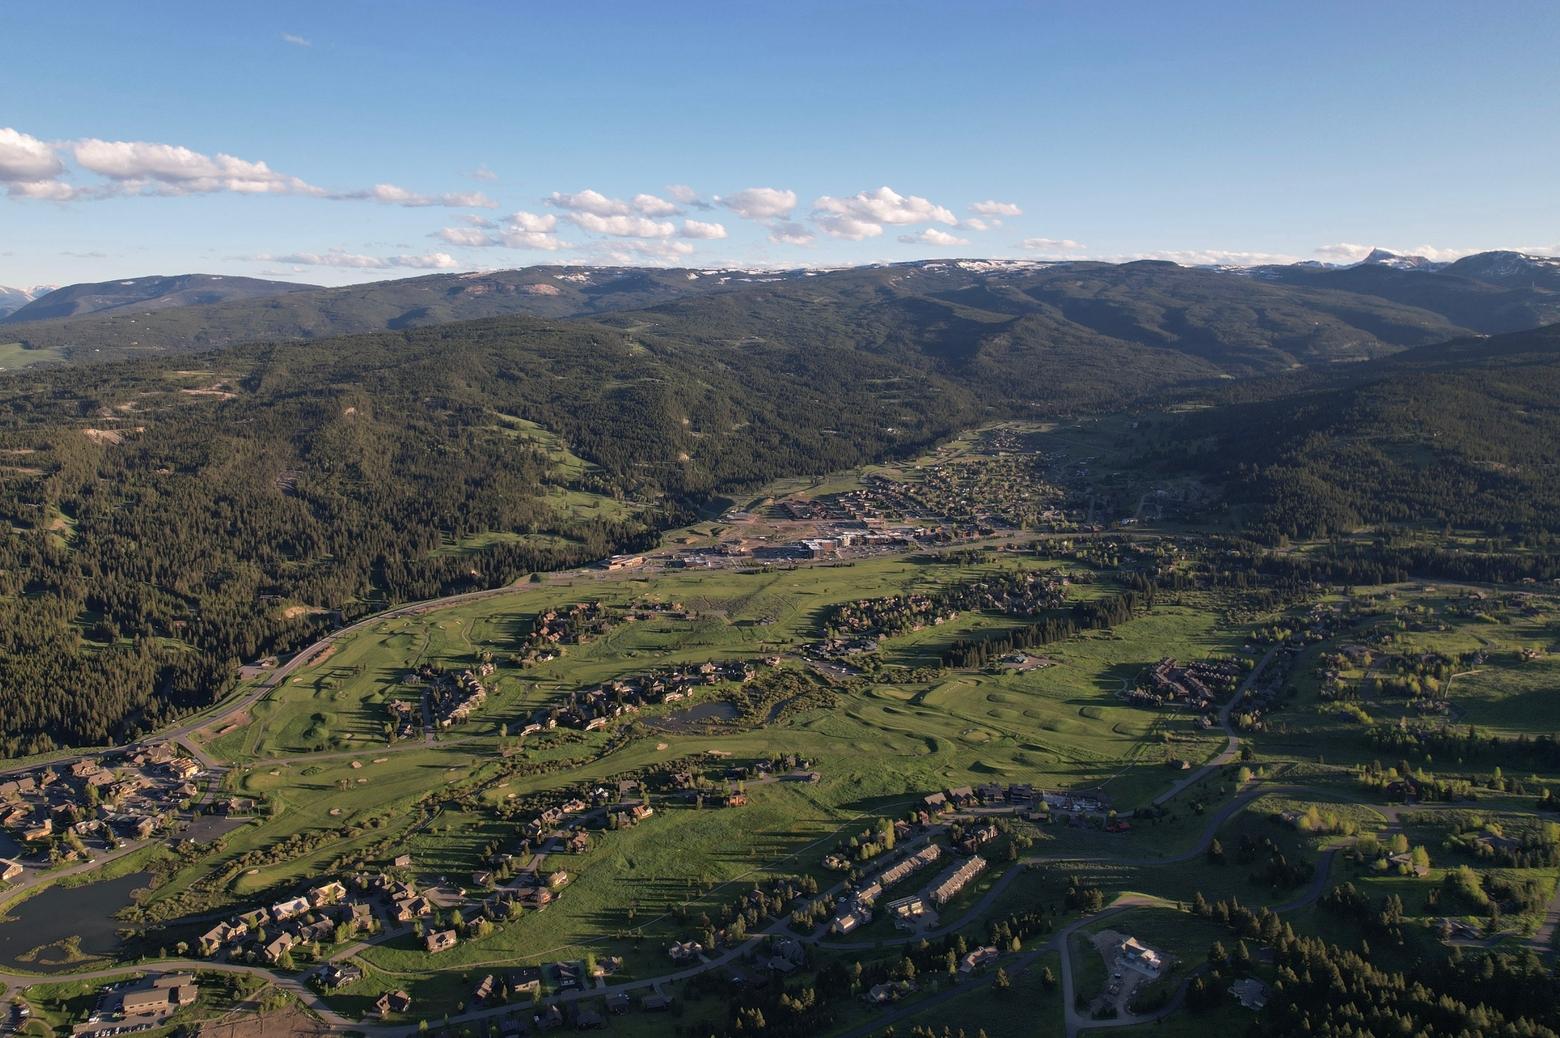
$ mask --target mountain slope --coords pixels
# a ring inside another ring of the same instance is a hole
[[[1429,268],[1370,262],[1337,269],[1305,264],[1253,268],[1252,276],[1273,284],[1348,293],[1380,299],[1439,316],[1451,325],[1486,334],[1519,331],[1560,320],[1560,263],[1551,268],[1546,261],[1513,253],[1482,253],[1450,264]]]
[[[1226,405],[1169,420],[1160,430],[1160,444],[1144,461],[1201,471],[1224,481],[1237,501],[1251,508],[1246,531],[1270,538],[1326,535],[1376,523],[1449,525],[1494,533],[1560,529],[1560,324],[1487,339],[1467,339],[1405,352],[1349,371],[1342,383]]]
[[[30,290],[0,286],[0,319],[30,303],[35,297],[35,293]]]
[[[493,316],[520,315],[561,318],[650,305],[687,294],[716,290],[743,275],[659,269],[534,267],[523,270],[476,274],[439,274],[335,288],[307,287],[258,299],[236,299],[197,308],[172,307],[153,313],[108,312],[47,321],[26,321],[26,312],[15,316],[3,333],[36,348],[57,348],[78,359],[110,360],[141,353],[152,347],[165,352],[190,352],[244,342],[318,338],[424,326]]]
[[[1076,379],[1056,374],[1101,359],[1134,373],[1145,386],[1183,380],[1280,371],[1299,365],[1362,359],[1448,338],[1466,331],[1435,314],[1347,293],[1289,289],[1225,272],[1167,264],[927,262],[845,270],[761,284],[603,318],[616,325],[652,327],[667,335],[702,341],[784,340],[822,350],[846,345],[888,355],[958,378],[977,378],[996,352],[1024,349],[1032,362],[1001,365],[1010,381],[989,388],[1009,399],[1045,398],[1052,387],[1076,388]]]
[[[110,282],[77,284],[56,289],[32,300],[6,317],[4,323],[19,323],[131,311],[140,316],[152,311],[255,299],[310,290],[313,286],[251,278],[201,274],[143,277]]]

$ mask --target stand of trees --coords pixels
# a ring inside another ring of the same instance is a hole
[[[1153,606],[1155,587],[1144,580],[1141,587],[1099,599],[1076,602],[1066,616],[1048,618],[1013,630],[980,637],[959,639],[942,654],[943,666],[981,667],[1011,652],[1042,646],[1073,637],[1084,630],[1109,628],[1148,611]]]

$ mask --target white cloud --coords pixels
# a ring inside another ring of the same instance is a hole
[[[323,253],[301,252],[277,256],[262,254],[254,258],[259,261],[311,266],[324,266],[357,269],[390,269],[397,268],[442,270],[459,268],[460,264],[449,253],[435,253],[423,255],[407,255],[384,257],[350,253],[339,249],[333,249]]]
[[[718,239],[723,239],[727,237],[727,230],[723,225],[717,222],[703,222],[690,219],[684,219],[681,234],[682,238],[711,240]]]
[[[911,244],[925,244],[943,246],[966,245],[971,244],[968,240],[937,228],[927,228],[917,234],[899,236],[898,240],[902,243]]]
[[[631,204],[635,210],[646,216],[655,217],[672,215],[680,212],[678,206],[672,202],[647,193],[642,193],[634,196]]]
[[[1159,250],[1102,258],[1109,262],[1128,262],[1136,260],[1151,260],[1166,261],[1185,266],[1251,266],[1267,264],[1285,264],[1295,262],[1297,258],[1291,255],[1239,250],[1202,249],[1198,250]]]
[[[794,222],[778,222],[771,225],[771,232],[768,239],[773,243],[800,246],[808,245],[814,241],[814,236],[803,224]]]
[[[399,256],[394,258],[393,265],[398,266],[425,269],[455,269],[461,265],[450,255],[446,253],[434,253],[417,256]]]
[[[1086,246],[1079,242],[1069,239],[1054,239],[1041,237],[1025,238],[1020,244],[1024,249],[1052,254],[1073,253],[1085,250]]]
[[[1327,262],[1352,263],[1362,260],[1373,250],[1372,246],[1343,242],[1321,246],[1314,250],[1316,255]]]
[[[324,191],[298,178],[274,171],[264,161],[252,161],[221,153],[209,156],[182,146],[136,141],[111,141],[89,138],[73,142],[69,149],[78,166],[116,182],[125,193],[178,195],[226,191],[249,194],[288,194],[323,195]]]
[[[617,241],[596,241],[591,248],[591,258],[599,263],[622,265],[671,265],[681,262],[695,250],[688,242],[673,240],[615,240]]]
[[[43,181],[56,177],[64,171],[64,166],[52,145],[12,128],[0,128],[0,182],[11,183],[23,183]]]
[[[883,234],[883,225],[845,215],[821,214],[814,212],[814,222],[828,234],[833,237],[856,241],[879,236]]]
[[[822,196],[815,201],[812,214],[814,221],[830,236],[851,240],[861,240],[882,235],[884,224],[900,225],[933,222],[954,226],[959,222],[951,211],[920,196],[904,196],[885,186],[874,191],[861,193],[845,198]]]
[[[488,231],[474,227],[446,227],[435,233],[438,238],[450,244],[471,247],[480,247],[494,244],[493,237]]]
[[[551,214],[537,214],[525,211],[519,211],[509,216],[509,222],[512,227],[529,232],[537,233],[553,231],[557,225],[557,217]]]
[[[329,193],[327,197],[337,200],[363,200],[406,207],[497,208],[497,203],[480,192],[459,192],[430,195],[418,193],[394,184],[382,183],[365,190]]]
[[[8,195],[12,197],[61,201],[66,201],[83,197],[83,192],[61,180],[48,179],[44,180],[11,182],[6,185]]]
[[[797,197],[794,191],[767,187],[756,187],[742,190],[727,196],[716,196],[715,202],[747,219],[766,220],[788,217],[797,205]]]
[[[67,166],[59,158],[59,147],[18,130],[0,127],[0,184],[5,184],[6,194],[13,198],[44,198],[51,201],[68,201],[81,196],[81,191],[59,179]]]
[[[985,231],[1001,225],[1001,220],[987,220],[975,217],[965,219],[960,222],[960,226],[971,230],[980,231]]]
[[[487,182],[497,181],[499,175],[483,163],[469,174],[474,179]]]
[[[907,224],[931,222],[955,225],[959,222],[951,211],[922,197],[901,195],[889,187],[884,186],[870,192],[861,192],[848,198],[820,197],[814,204],[814,210],[828,214],[845,215],[880,224]]]
[[[996,217],[1016,217],[1022,215],[1022,210],[1016,203],[987,200],[971,204],[968,208],[973,212],[983,216]]]
[[[390,183],[366,189],[332,192],[270,167],[266,162],[246,159],[224,153],[210,155],[179,145],[141,141],[116,141],[88,138],[53,145],[12,129],[0,129],[0,181],[12,197],[64,200],[143,195],[172,196],[221,193],[292,195],[339,200],[364,200],[404,206],[435,206],[459,208],[493,208],[497,204],[479,192],[422,195]],[[60,156],[67,153],[79,170],[105,178],[103,182],[83,188],[62,179],[67,169]]]
[[[1363,261],[1377,246],[1341,242],[1322,246],[1314,250],[1316,256],[1328,262],[1347,264]],[[1382,246],[1385,251],[1401,256],[1420,256],[1434,261],[1449,262],[1480,250],[1465,248],[1443,248],[1428,244],[1421,245],[1401,248]]]
[[[713,208],[711,203],[704,201],[696,190],[690,186],[682,184],[667,185],[666,191],[678,204],[697,210],[706,211]]]
[[[291,33],[283,33],[280,38],[284,42],[297,47],[304,48],[308,48],[312,47],[312,42],[308,39],[299,35]]]
[[[585,230],[618,237],[658,238],[671,236],[676,233],[676,225],[656,218],[669,216],[681,212],[677,204],[649,193],[636,194],[630,202],[608,196],[588,188],[574,193],[553,192],[546,200],[547,205],[564,210],[568,219]]]
[[[675,225],[668,221],[658,221],[636,215],[601,215],[588,211],[569,212],[567,218],[582,229],[615,237],[658,238],[671,237],[676,231]]]
[[[562,240],[552,233],[516,229],[506,229],[499,234],[499,243],[508,248],[550,251],[572,248],[571,244]]]
[[[538,214],[522,211],[511,215],[502,227],[497,227],[489,221],[467,227],[445,227],[433,236],[451,244],[468,247],[489,247],[502,246],[507,248],[552,251],[573,247],[556,236],[557,217],[551,214]]]
[[[587,189],[576,193],[553,192],[546,201],[551,206],[573,212],[586,213],[598,216],[615,216],[628,215],[632,210],[626,202],[608,197],[592,189]]]

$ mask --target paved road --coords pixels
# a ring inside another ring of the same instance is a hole
[[[1277,646],[1270,648],[1231,696],[1220,712],[1220,723],[1227,737],[1226,748],[1217,756],[1174,784],[1151,802],[1155,806],[1162,806],[1188,788],[1193,786],[1218,769],[1235,761],[1242,741],[1231,725],[1230,719],[1233,711],[1268,665],[1278,650]]]
[[[129,842],[114,850],[101,852],[91,859],[58,869],[38,870],[29,869],[21,879],[14,881],[0,890],[0,905],[8,904],[27,892],[85,872],[97,869],[115,860],[129,855],[155,842],[151,840]]]
[[[1557,883],[1556,890],[1547,907],[1545,916],[1540,926],[1528,941],[1529,949],[1540,955],[1546,954],[1553,949],[1556,932],[1560,927],[1560,883]]]
[[[185,971],[240,973],[259,977],[278,986],[296,997],[327,1024],[339,1031],[364,1029],[360,1024],[337,1013],[315,992],[304,983],[301,974],[296,976],[278,974],[264,967],[176,958],[156,960],[139,966],[121,966],[58,975],[58,980],[67,981],[122,979],[133,974]],[[47,983],[56,978],[35,975],[0,972],[0,989],[21,989],[39,983]]]

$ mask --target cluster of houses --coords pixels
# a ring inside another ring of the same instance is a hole
[[[986,869],[988,864],[985,858],[975,855],[960,862],[946,870],[933,884],[928,895],[933,905],[940,908],[952,900]]]
[[[955,812],[970,812],[1021,815],[1034,822],[1103,826],[1107,831],[1124,832],[1130,828],[1129,823],[1113,816],[1108,799],[1096,792],[1037,789],[1029,784],[986,784],[958,787],[926,795],[913,813],[913,820],[924,827]],[[973,823],[964,827],[958,842],[959,850],[971,855],[1000,836],[1000,831],[991,819],[977,817]]]
[[[201,795],[197,781],[203,770],[199,762],[179,754],[173,745],[165,743],[149,747],[78,759],[64,767],[41,767],[0,778],[0,825],[20,843],[41,853],[59,845],[64,858],[77,857],[88,844],[109,847],[122,840],[146,840],[172,819],[182,803]],[[0,878],[13,879],[20,875],[13,862],[0,863]]]
[[[875,904],[884,891],[943,858],[944,853],[940,845],[932,843],[898,860],[859,886],[839,903],[828,927],[829,932],[839,935],[847,934],[872,921]],[[902,899],[888,905],[897,920],[906,918],[897,906],[910,899]]]
[[[390,718],[390,725],[396,739],[410,739],[418,733],[421,723],[421,704],[408,702],[400,699],[392,699],[386,705]]]
[[[366,929],[374,924],[373,904],[366,898],[348,898],[345,882],[330,880],[297,896],[223,920],[201,935],[198,951],[205,957],[245,958],[252,954],[272,967],[290,957],[294,948],[306,944],[328,944],[335,939],[335,928],[341,924]],[[381,877],[378,890],[386,898],[396,898],[391,877]]]
[[[616,679],[595,687],[577,690],[569,694],[560,703],[538,710],[520,732],[524,736],[561,726],[590,732],[605,727],[611,720],[637,712],[644,706],[683,701],[699,687],[728,682],[744,683],[753,679],[758,671],[754,663],[740,660],[708,661],[696,666],[664,668],[642,675]]]
[[[468,669],[452,677],[448,675],[439,675],[427,693],[435,722],[442,728],[465,722],[486,700],[488,691],[481,681],[478,674]],[[483,676],[492,673],[494,665],[490,662],[483,662],[479,668]]]
[[[529,996],[533,998],[541,992],[542,974],[541,967],[523,967],[504,975],[486,974],[472,992],[472,1002],[481,1005],[504,1002],[516,997]]]
[[[1063,790],[1054,791],[1038,790],[1030,784],[1010,784],[1006,786],[990,783],[957,787],[925,796],[917,810],[917,819],[922,825],[950,813],[978,808],[999,809],[1006,807],[1015,812],[1027,812],[1031,815],[1104,815],[1110,807],[1101,795]]]
[[[1070,579],[1049,570],[984,577],[946,588],[934,595],[918,592],[845,602],[834,608],[827,617],[826,626],[832,636],[840,638],[907,633],[946,623],[969,611],[989,611],[1017,617],[1034,617],[1063,603]]]
[[[808,657],[826,662],[836,662],[847,661],[851,657],[874,654],[879,651],[879,640],[875,637],[863,636],[853,637],[829,637],[815,643],[805,646],[803,652]]]
[[[982,847],[995,840],[1000,835],[999,830],[995,823],[990,821],[984,821],[966,828],[958,844],[959,849],[967,854],[973,855]]]
[[[1154,707],[1172,704],[1201,712],[1213,711],[1218,697],[1233,690],[1239,674],[1237,665],[1229,661],[1198,661],[1183,665],[1168,657],[1160,660],[1147,671],[1127,696],[1128,701],[1136,705]]]
[[[783,513],[792,518],[831,521],[843,530],[860,530],[861,543],[868,544],[891,537],[909,541],[945,541],[993,535],[998,524],[1004,527],[1015,525],[1010,516],[993,514],[987,491],[973,488],[948,494],[936,480],[913,485],[876,475],[866,477],[861,488],[813,499],[792,499],[782,505]],[[901,521],[910,517],[936,520],[937,526],[912,526]]]
[[[571,879],[569,873],[563,869],[539,870],[533,869],[520,872],[509,883],[484,903],[484,910],[495,919],[502,920],[510,918],[514,915],[516,906],[533,911],[541,911],[555,902]]]
[[[564,609],[550,609],[538,614],[533,621],[533,627],[520,652],[518,662],[522,665],[527,666],[556,659],[560,655],[562,646],[580,644],[605,632],[614,620],[609,606],[599,601],[572,604]]]

